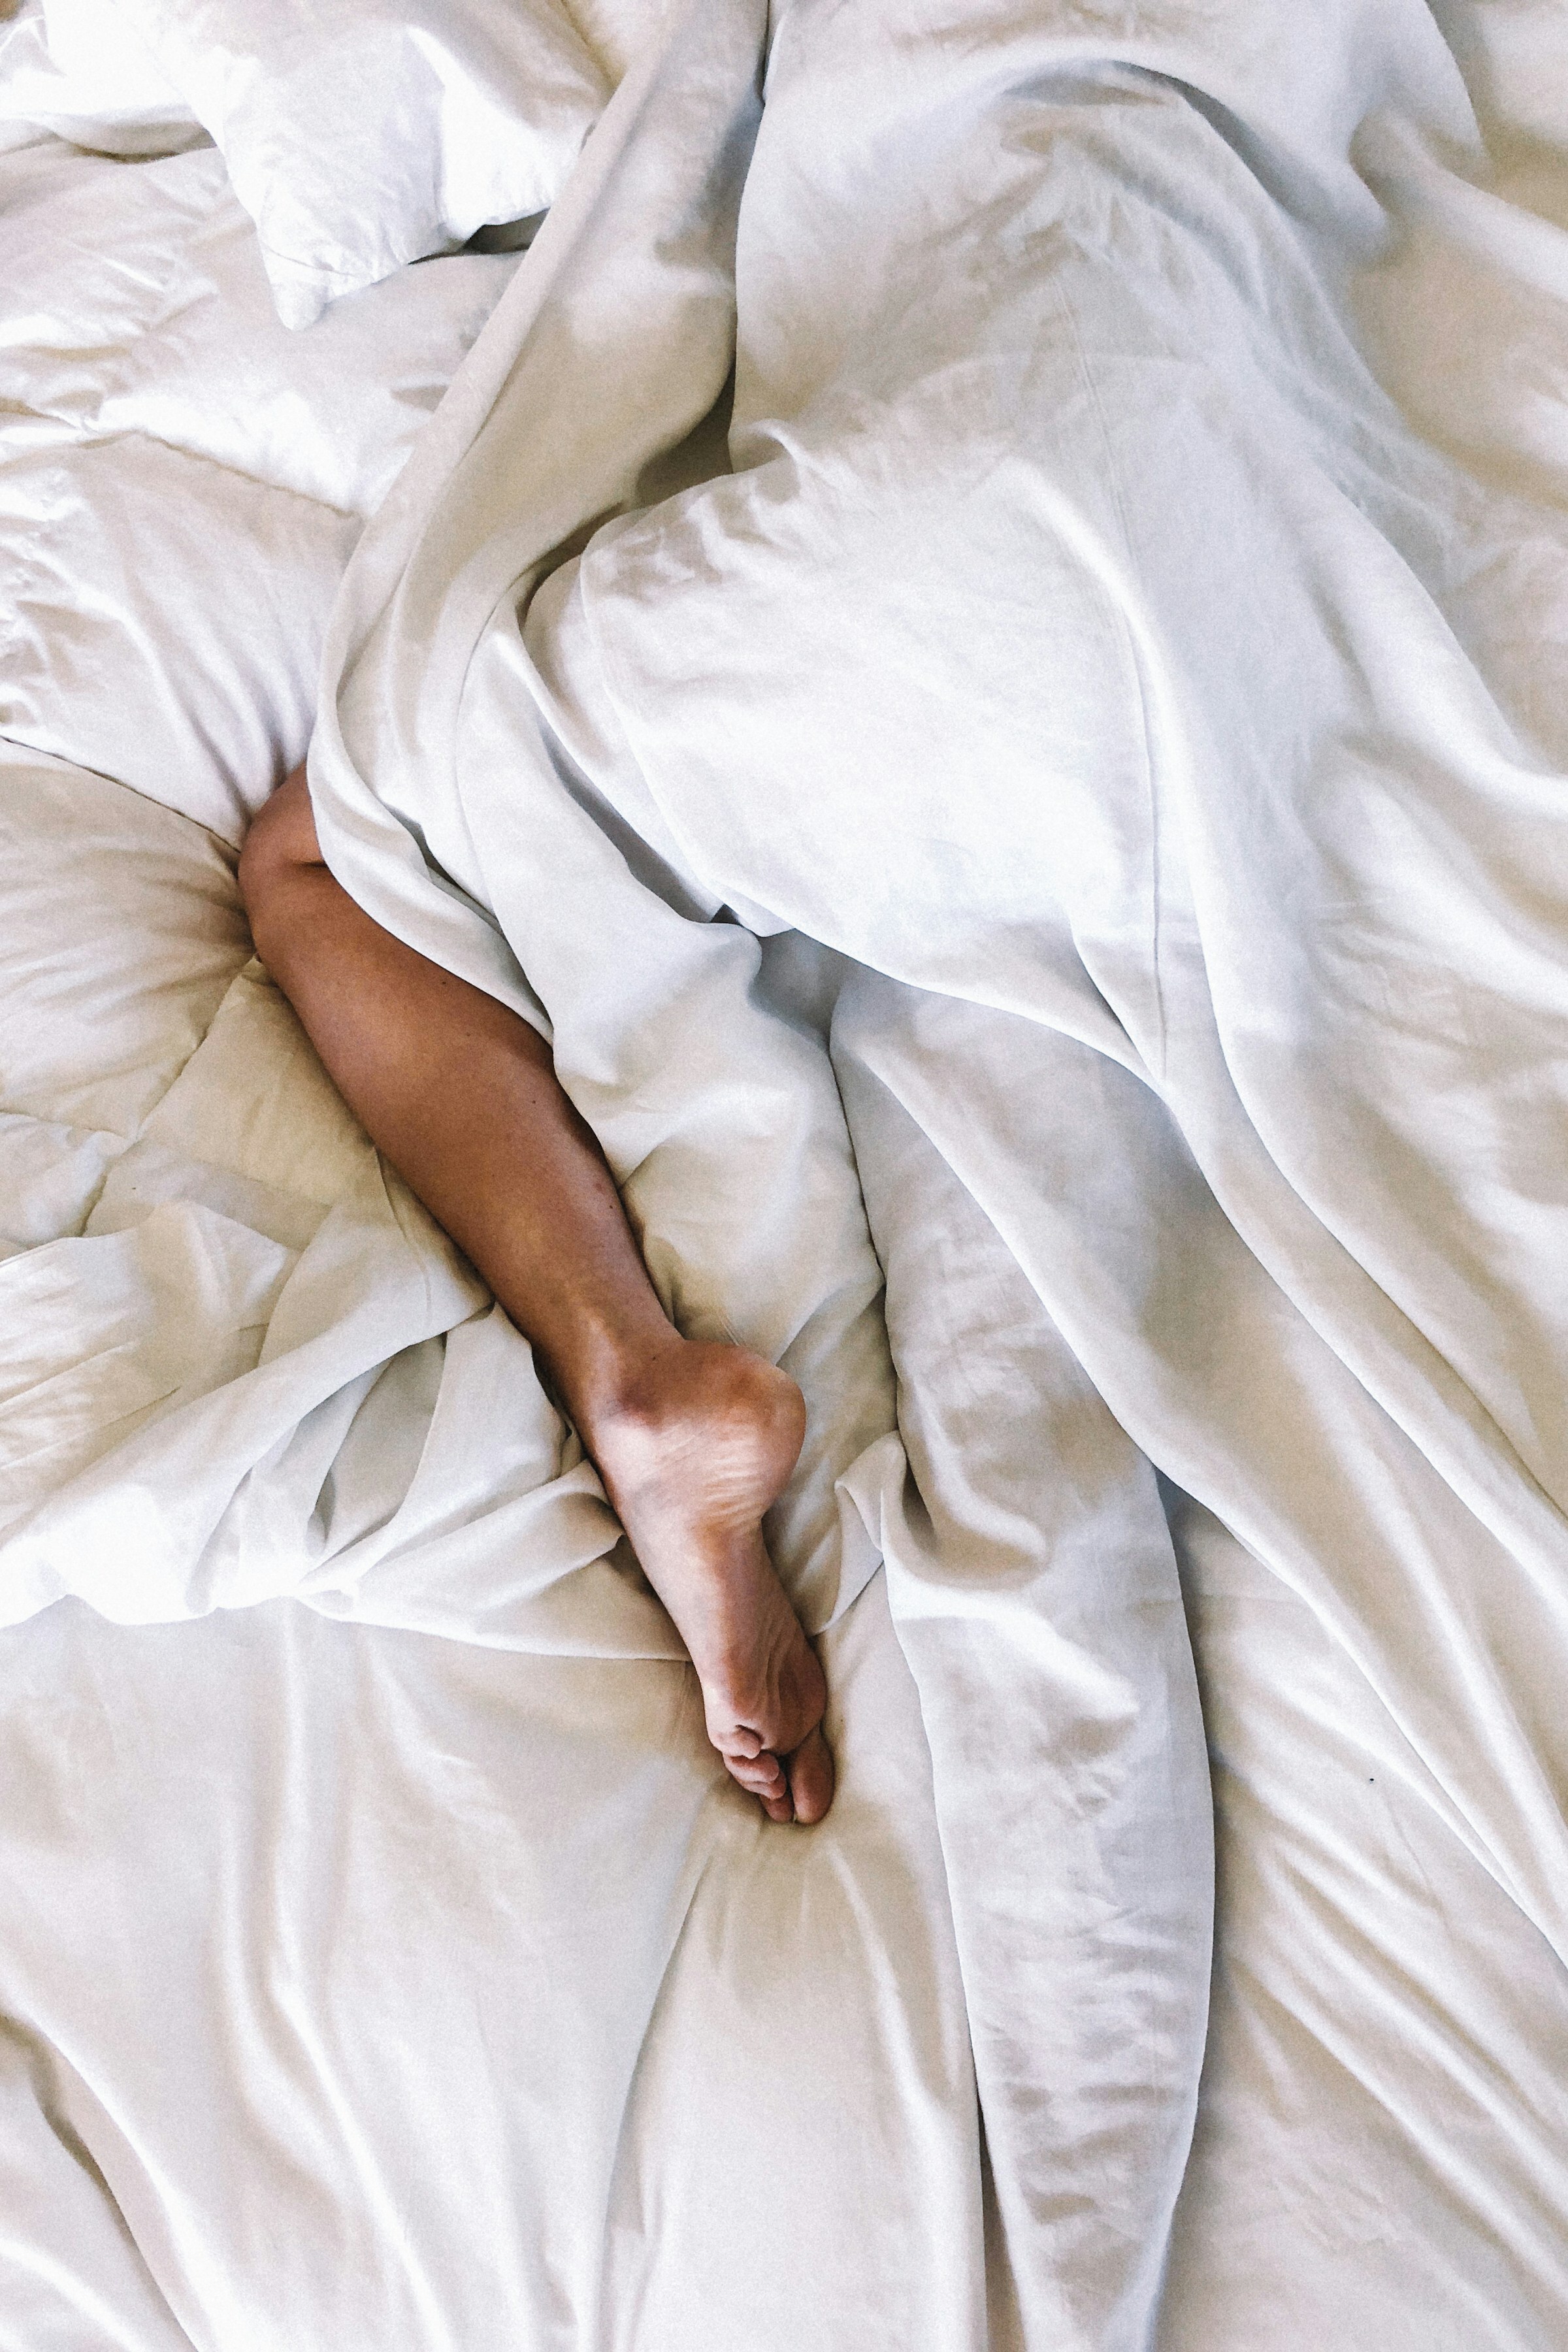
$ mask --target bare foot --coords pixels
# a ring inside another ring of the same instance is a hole
[[[769,1560],[759,1523],[793,1471],[805,1434],[805,1405],[795,1381],[759,1357],[737,1346],[682,1340],[673,1336],[628,1391],[624,1385],[583,1433],[639,1560],[685,1641],[700,1681],[709,1738],[739,1784],[757,1796],[771,1821],[812,1823],[822,1818],[832,1801],[835,1768],[820,1727],[826,1696],[823,1672]]]

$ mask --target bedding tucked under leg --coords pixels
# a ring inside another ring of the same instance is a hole
[[[820,1666],[770,1564],[760,1523],[793,1471],[805,1429],[801,1392],[785,1374],[746,1349],[684,1340],[663,1315],[599,1145],[557,1082],[548,1045],[526,1021],[385,932],[342,888],[322,861],[302,770],[289,780],[251,828],[239,874],[258,949],[366,1130],[472,1260],[543,1361],[647,1573],[686,1642],[701,1682],[709,1734],[731,1773],[775,1821],[816,1822],[831,1803],[834,1769],[820,1727],[826,1698]]]

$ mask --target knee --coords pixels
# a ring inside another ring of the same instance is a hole
[[[302,889],[323,867],[302,766],[290,775],[253,819],[240,854],[237,880],[258,952],[268,963],[287,936],[291,908],[299,902]]]

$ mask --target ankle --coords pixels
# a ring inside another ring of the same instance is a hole
[[[695,1445],[709,1461],[716,1445],[731,1464],[742,1461],[764,1478],[774,1465],[780,1487],[798,1455],[805,1427],[805,1402],[795,1382],[767,1360],[735,1342],[687,1341],[668,1326],[645,1346],[607,1351],[596,1361],[571,1412],[584,1445],[612,1486],[662,1479],[679,1461],[682,1477],[690,1474],[687,1450]]]
[[[662,1318],[660,1328],[631,1334],[591,1329],[579,1330],[568,1363],[551,1359],[547,1367],[550,1380],[588,1452],[597,1460],[601,1443],[643,1429],[653,1434],[668,1415],[668,1399],[679,1383],[679,1370],[689,1345]]]

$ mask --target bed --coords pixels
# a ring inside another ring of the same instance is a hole
[[[226,72],[221,1],[59,5],[0,21],[0,2345],[756,2349],[1542,2352],[1568,2335],[1563,1821],[1560,788],[1568,627],[1568,34],[1546,1],[1223,7],[528,9],[530,51],[462,76],[464,9],[407,8],[466,144],[437,204],[333,100],[325,28],[377,16],[351,0],[321,14],[282,129]],[[809,1439],[769,1537],[828,1669],[839,1798],[816,1831],[770,1829],[706,1748],[693,1675],[521,1339],[346,1113],[249,945],[234,873],[247,819],[306,749],[326,855],[382,921],[538,1021],[624,1184],[657,1283],[683,1328],[759,1345],[802,1381]],[[330,247],[309,246],[313,169],[361,172]]]

